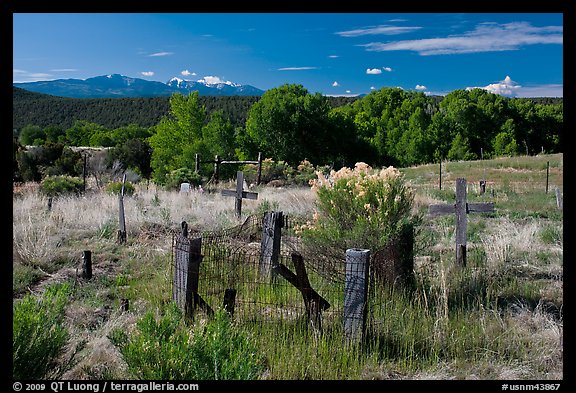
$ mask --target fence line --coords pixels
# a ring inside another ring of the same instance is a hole
[[[198,307],[210,315],[217,308],[222,307],[242,323],[274,323],[278,326],[307,326],[317,332],[327,329],[340,331],[347,342],[361,342],[367,326],[374,326],[371,302],[382,302],[382,295],[374,296],[373,284],[380,286],[383,276],[389,282],[396,284],[396,275],[402,278],[402,283],[409,281],[406,270],[399,268],[395,259],[399,255],[404,259],[410,259],[413,240],[405,239],[399,242],[401,249],[379,251],[361,250],[352,256],[338,251],[332,254],[317,250],[305,250],[295,231],[306,220],[286,215],[268,213],[264,216],[250,216],[240,225],[220,231],[204,232],[191,239],[178,235],[181,245],[198,244],[199,250],[190,259],[196,260],[188,270],[181,270],[186,257],[181,255],[184,248],[175,242],[173,246],[174,267],[173,298],[183,303],[182,295],[176,296],[175,291],[192,291],[185,296],[187,315],[193,316]],[[272,252],[264,246],[266,239],[275,230],[263,221],[276,217],[282,233],[274,262],[270,265],[270,274],[262,274],[262,263],[263,253]],[[191,285],[181,284],[184,276],[193,279]],[[408,227],[407,235],[413,235],[413,231]],[[394,239],[388,247],[396,247]]]

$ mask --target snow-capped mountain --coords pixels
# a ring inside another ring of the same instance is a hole
[[[13,83],[14,86],[35,92],[58,96],[76,98],[106,98],[139,97],[169,96],[176,92],[187,94],[192,91],[198,91],[199,95],[226,96],[238,95],[245,96],[260,96],[265,92],[250,85],[241,85],[230,82],[222,82],[217,79],[217,83],[210,83],[211,79],[204,79],[197,81],[191,81],[178,78],[172,78],[166,83],[129,77],[118,74],[111,74],[85,79],[63,79],[48,81]]]
[[[176,77],[172,77],[166,84],[171,87],[188,92],[191,91],[198,91],[200,95],[215,95],[230,96],[234,95],[249,96],[260,96],[265,92],[250,85],[242,85],[227,81],[226,82],[218,81],[216,83],[212,83],[205,78],[198,81],[186,80]]]

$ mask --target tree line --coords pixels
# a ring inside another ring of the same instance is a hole
[[[392,165],[400,167],[447,160],[465,160],[506,155],[562,152],[563,108],[562,99],[542,100],[504,97],[481,89],[456,90],[443,97],[435,97],[398,88],[382,88],[362,97],[336,99],[307,91],[301,84],[286,84],[266,91],[262,97],[200,97],[196,91],[188,95],[176,94],[168,98],[168,110],[153,124],[130,123],[113,128],[84,119],[75,121],[67,128],[29,124],[19,129],[14,138],[15,163],[18,164],[17,152],[22,150],[16,145],[67,146],[109,146],[109,165],[115,162],[161,184],[165,184],[174,171],[184,168],[194,168],[196,153],[206,158],[218,155],[224,159],[254,159],[260,151],[266,157],[295,166],[306,159],[314,165],[330,164],[335,169],[362,161],[374,166]],[[119,109],[137,103],[137,99],[110,99],[109,106]],[[102,106],[94,105],[92,111],[102,110]],[[100,98],[94,102],[109,102]],[[38,98],[38,103],[49,98]]]
[[[156,125],[162,117],[169,113],[170,107],[169,97],[111,98],[66,98],[28,91],[17,87],[13,87],[13,129],[20,130],[27,126],[33,125],[42,128],[52,127],[65,130],[73,126],[76,120],[82,120],[98,124],[107,129],[114,129],[134,124],[144,127],[150,127]],[[245,123],[249,109],[261,97],[255,96],[200,96],[199,100],[208,113],[221,109],[230,120],[233,125],[237,126]],[[357,97],[328,97],[332,107],[340,106],[354,101]]]

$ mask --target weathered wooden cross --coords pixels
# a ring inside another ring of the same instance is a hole
[[[428,213],[434,215],[456,214],[456,263],[462,267],[466,265],[466,243],[467,219],[466,215],[469,213],[485,213],[494,212],[494,203],[468,203],[466,200],[467,191],[465,178],[456,178],[456,204],[444,204],[430,205]]]
[[[222,196],[232,196],[236,198],[235,205],[236,215],[239,219],[241,217],[242,199],[249,199],[256,200],[258,197],[258,193],[245,191],[243,189],[244,179],[244,175],[242,171],[238,171],[237,173],[236,190],[222,190]]]

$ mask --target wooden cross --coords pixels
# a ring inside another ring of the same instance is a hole
[[[258,197],[258,193],[253,192],[243,191],[244,175],[242,171],[238,171],[237,173],[236,190],[222,190],[222,196],[231,196],[236,198],[235,205],[236,215],[239,219],[241,216],[242,199],[249,199],[256,200]]]
[[[483,213],[494,212],[494,203],[470,203],[466,202],[466,178],[456,178],[456,204],[444,204],[430,205],[428,213],[433,216],[449,214],[456,214],[456,258],[457,264],[463,267],[466,265],[466,249],[467,213]]]

